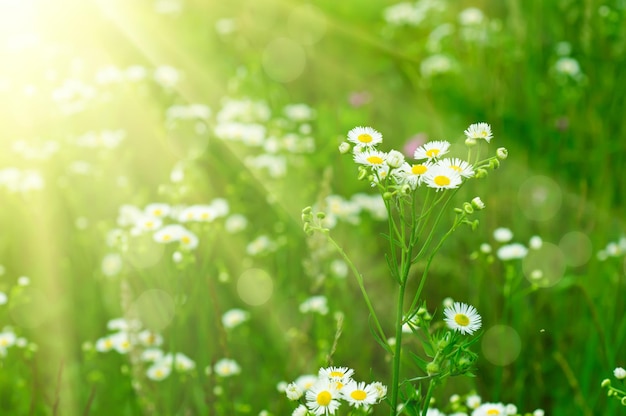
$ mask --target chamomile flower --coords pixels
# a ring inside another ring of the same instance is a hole
[[[481,317],[473,306],[458,302],[455,302],[451,308],[446,308],[444,311],[445,319],[444,319],[449,328],[460,332],[463,334],[471,335],[481,327]]]
[[[446,141],[430,141],[419,147],[415,150],[414,154],[414,158],[417,160],[429,159],[430,160],[441,157],[449,151],[450,143]]]
[[[376,145],[382,142],[382,134],[370,127],[359,127],[354,128],[348,132],[347,140],[352,143],[358,146],[362,146],[371,147]]]
[[[353,374],[354,374],[354,370],[347,367],[332,367],[320,368],[318,375],[319,379],[324,380],[329,380],[338,382],[342,384],[346,384],[350,381]]]
[[[388,155],[384,152],[372,149],[367,149],[362,152],[355,153],[354,157],[354,161],[359,164],[375,167],[380,167],[385,166],[385,161]]]
[[[298,377],[294,382],[297,385],[304,391],[308,390],[315,385],[315,384],[318,380],[317,376],[310,374],[306,374]]]
[[[384,399],[386,397],[387,391],[387,387],[383,384],[380,382],[374,382],[369,385],[375,390],[377,398],[379,401]]]
[[[503,416],[507,415],[505,407],[502,403],[484,403],[477,408],[472,412],[472,416]]]
[[[341,396],[352,406],[356,408],[371,405],[377,402],[378,398],[376,389],[370,385],[368,385],[364,382],[357,382],[352,380],[341,389]]]
[[[394,171],[393,170],[393,175],[397,178],[399,182],[408,184],[413,190],[422,183],[424,176],[433,165],[431,162],[424,162],[415,164],[404,163],[401,167]]]
[[[424,181],[427,186],[431,188],[434,188],[438,191],[444,189],[453,189],[459,187],[462,182],[462,178],[460,174],[454,170],[442,166],[434,165],[424,176]]]
[[[235,308],[229,310],[223,314],[222,319],[222,323],[225,328],[230,329],[234,328],[239,325],[248,320],[249,316],[249,313],[245,311],[240,309]]]
[[[493,137],[490,125],[481,121],[480,123],[471,124],[464,132],[467,138],[476,140],[479,139],[484,139],[488,144]]]
[[[288,384],[285,390],[286,395],[289,400],[299,400],[302,396],[304,393],[303,389],[294,382],[295,383],[292,383]]]
[[[523,245],[519,243],[513,243],[502,246],[498,249],[496,255],[500,260],[505,261],[524,258],[528,253],[528,249]]]
[[[305,405],[300,405],[293,411],[292,416],[306,416],[308,415],[308,411]]]
[[[494,239],[498,242],[504,243],[509,241],[513,238],[513,234],[511,230],[507,228],[503,227],[498,227],[500,228],[496,228],[493,232],[493,235]]]
[[[226,359],[222,359],[215,363],[214,368],[216,374],[221,377],[228,377],[236,375],[240,373],[241,369],[238,363],[234,360],[224,358]]]
[[[171,371],[171,364],[164,360],[160,360],[148,368],[146,374],[149,379],[156,381],[160,381],[166,378],[170,375]]]
[[[439,161],[437,165],[451,169],[459,173],[463,177],[468,178],[474,176],[474,171],[471,165],[467,162],[458,158],[447,158]]]
[[[340,404],[338,399],[340,396],[338,391],[334,382],[329,380],[321,380],[317,383],[306,392],[306,406],[316,415],[334,415]]]

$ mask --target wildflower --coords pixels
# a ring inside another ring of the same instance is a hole
[[[505,407],[505,411],[507,415],[513,415],[511,416],[517,415],[517,407],[513,404],[507,404]]]
[[[291,400],[299,400],[302,396],[304,393],[303,389],[302,389],[295,383],[291,383],[286,387],[285,391],[287,398]]]
[[[426,416],[445,416],[445,414],[437,409],[435,408],[428,408],[427,411]]]
[[[509,241],[513,238],[513,234],[511,230],[507,228],[501,227],[494,230],[493,235],[494,239],[498,242],[504,243]]]
[[[371,147],[376,145],[382,142],[382,134],[370,127],[359,127],[354,128],[348,132],[347,140],[352,143],[356,145],[361,146]]]
[[[499,248],[496,254],[499,259],[503,261],[511,260],[516,259],[520,259],[526,257],[528,250],[524,245],[517,243],[505,245]]]
[[[471,200],[471,205],[476,209],[481,210],[485,208],[485,204],[484,203],[481,199],[480,197],[476,197]]]
[[[225,328],[230,329],[234,328],[244,322],[248,320],[249,316],[248,312],[240,309],[235,308],[228,311],[223,314],[222,319],[222,323]]]
[[[476,409],[477,408],[481,405],[482,401],[481,397],[475,394],[474,394],[467,396],[466,401],[467,406],[472,409]]]
[[[434,166],[424,175],[424,181],[428,187],[437,189],[437,191],[444,189],[454,189],[460,186],[462,179],[460,174],[454,170],[439,166]]]
[[[173,361],[175,369],[180,372],[185,372],[193,370],[195,367],[195,362],[188,357],[182,353],[176,353],[173,357]]]
[[[426,78],[434,77],[434,76],[447,73],[452,71],[456,64],[454,60],[450,57],[446,55],[442,54],[434,54],[424,59],[420,64],[420,71],[423,77]]]
[[[442,166],[453,170],[457,172],[463,177],[468,178],[473,176],[474,172],[472,166],[467,162],[458,158],[450,159],[449,157],[438,162],[438,166]]]
[[[137,337],[139,341],[143,346],[150,347],[155,346],[159,346],[163,344],[163,337],[159,334],[150,330],[146,329],[138,333]]]
[[[243,215],[239,214],[231,214],[226,220],[224,225],[225,229],[228,233],[236,233],[243,230],[247,227],[248,222],[247,218]]]
[[[377,392],[371,385],[367,385],[363,382],[357,382],[352,380],[341,388],[341,396],[352,406],[356,408],[363,407],[376,403],[377,399]]]
[[[386,153],[376,150],[371,149],[367,149],[362,152],[356,153],[354,156],[354,161],[359,164],[375,167],[379,167],[384,166],[385,161],[387,157]]]
[[[102,273],[106,276],[111,277],[117,275],[121,271],[123,263],[122,257],[117,253],[109,253],[104,257],[102,261],[101,266]]]
[[[400,183],[405,183],[409,185],[413,190],[422,183],[424,176],[433,165],[432,163],[428,162],[423,162],[425,163],[411,164],[405,163],[392,173],[397,178]]]
[[[621,367],[618,367],[614,369],[614,376],[618,379],[626,379],[626,371],[625,369]]]
[[[333,382],[329,380],[321,380],[312,387],[306,393],[306,406],[316,415],[334,415],[341,403],[338,401],[339,393]]]
[[[532,415],[535,416],[544,416],[545,413],[543,409],[536,409],[533,413]]]
[[[374,382],[369,385],[375,390],[377,397],[379,401],[384,399],[386,397],[387,391],[387,387],[380,382]]]
[[[472,416],[503,416],[507,415],[504,404],[498,403],[486,403],[481,405],[472,412]]]
[[[141,361],[154,362],[162,361],[165,356],[165,355],[161,349],[157,348],[150,348],[143,350],[141,354]]]
[[[573,58],[569,57],[562,57],[555,63],[554,68],[558,73],[570,76],[573,78],[579,78],[581,74],[580,66],[577,60]]]
[[[97,340],[95,346],[96,351],[101,352],[107,352],[113,349],[114,343],[113,344],[113,340],[109,335],[108,337],[104,337]],[[0,347],[2,343],[0,339]]]
[[[484,17],[484,13],[479,9],[474,7],[470,7],[465,9],[460,13],[458,17],[459,23],[463,26],[472,26],[479,25],[483,23]]]
[[[236,375],[241,372],[241,368],[235,360],[224,358],[215,363],[214,368],[216,374],[221,377],[228,377]]]
[[[338,382],[341,386],[351,381],[351,378],[354,373],[354,370],[347,367],[332,367],[320,368],[318,375],[319,379],[324,380],[328,380]]]
[[[180,237],[180,241],[181,245],[187,249],[191,250],[196,248],[197,247],[199,242],[198,238],[195,234],[190,231],[185,229]]]
[[[493,137],[490,125],[481,121],[480,123],[471,124],[464,132],[468,140],[469,139],[475,139],[473,140],[484,139],[488,144]]]
[[[325,315],[328,313],[327,298],[322,295],[318,296],[314,296],[309,298],[299,305],[299,309],[301,313],[313,312],[318,313],[321,315]]]
[[[386,164],[390,167],[395,169],[401,167],[404,162],[404,155],[400,152],[395,150],[391,150],[387,155]]]
[[[293,411],[292,416],[305,416],[309,413],[308,412],[307,408],[303,405],[300,405]]]
[[[8,298],[6,294],[4,292],[0,292],[0,305],[3,305],[7,303],[8,302]]]
[[[128,333],[124,332],[119,332],[109,337],[113,343],[113,347],[119,354],[125,354],[129,352],[132,345]]]
[[[541,248],[543,243],[542,239],[540,236],[534,235],[536,236],[532,236],[529,241],[529,247],[534,250],[537,250]]]
[[[482,243],[480,246],[480,251],[483,253],[487,254],[491,253],[492,249],[491,245],[487,243]]]
[[[162,203],[153,203],[146,206],[144,210],[145,214],[151,216],[158,218],[162,218],[168,215],[170,211],[169,205]]]
[[[445,154],[449,151],[450,143],[446,141],[430,141],[419,147],[415,150],[414,155],[414,159],[418,160],[439,158]]]
[[[347,142],[343,142],[339,145],[338,149],[341,154],[345,154],[349,152],[351,149],[351,145]]]
[[[0,350],[6,350],[6,348],[13,346],[15,343],[17,338],[15,334],[11,331],[6,329],[2,332],[0,332]]]
[[[308,374],[299,377],[293,382],[298,385],[301,389],[305,391],[311,388],[318,381],[318,377],[314,375]]]
[[[152,380],[156,381],[160,381],[166,378],[170,375],[171,371],[171,366],[166,360],[162,360],[157,362],[148,368],[146,372],[147,377]]]
[[[458,302],[455,302],[453,307],[444,309],[445,321],[449,328],[461,332],[461,333],[470,335],[472,334],[481,327],[481,317],[473,306]]]

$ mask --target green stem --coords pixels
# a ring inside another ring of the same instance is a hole
[[[397,413],[399,386],[400,367],[401,355],[402,332],[403,318],[403,307],[406,284],[406,279],[400,284],[400,288],[398,294],[396,314],[396,320],[395,335],[396,339],[393,359],[391,393],[391,410],[390,415],[395,416]]]
[[[354,264],[347,255],[338,244],[331,236],[326,233],[327,238],[330,243],[334,246],[349,266],[351,270],[355,276],[363,297],[367,306],[371,316],[374,322],[375,327],[381,340],[386,341],[386,336],[380,324],[364,286],[363,280],[363,276],[359,272]]]
[[[431,398],[432,396],[436,381],[434,380],[436,379],[431,379],[429,383],[429,385],[426,396],[425,397],[424,406],[422,412],[422,416],[426,416]]]

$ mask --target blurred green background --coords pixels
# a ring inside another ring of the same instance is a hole
[[[484,400],[517,404],[520,412],[541,408],[553,415],[618,415],[623,409],[599,384],[626,361],[626,270],[624,232],[626,135],[623,123],[626,104],[626,1],[518,1],[345,1],[55,0],[1,0],[0,135],[0,291],[9,298],[0,307],[0,326],[24,339],[23,345],[0,349],[0,409],[3,414],[105,415],[290,414],[294,407],[276,387],[329,364],[339,312],[344,322],[331,362],[353,368],[361,378],[389,383],[389,357],[371,338],[365,307],[353,277],[340,278],[331,266],[339,256],[321,240],[304,235],[299,212],[333,194],[348,200],[356,193],[374,193],[367,183],[357,181],[355,164],[336,149],[353,126],[370,126],[384,134],[384,151],[436,139],[462,145],[464,128],[475,122],[489,122],[495,134],[490,148],[507,147],[510,157],[485,180],[469,183],[458,195],[459,204],[479,194],[486,204],[477,230],[461,229],[439,254],[426,287],[426,303],[440,311],[445,296],[477,306],[485,329],[506,324],[517,335],[494,340],[496,351],[518,351],[504,364],[480,357],[476,378],[449,382],[436,396],[442,408],[451,394],[477,391]],[[191,226],[201,243],[194,250],[180,250],[133,234],[120,224],[119,207],[165,203],[172,207],[209,203],[226,199],[230,214],[243,214],[248,227],[237,233],[229,231],[224,218]],[[149,380],[137,355],[95,351],[95,342],[106,335],[109,320],[124,317],[145,293],[143,319],[165,338],[164,350],[191,356],[196,368],[158,381]],[[360,269],[384,324],[391,328],[394,290],[383,259],[385,222],[365,212],[348,221],[336,211],[339,222],[331,231]],[[531,236],[540,236],[545,245],[536,263],[550,274],[545,287],[532,286],[521,261],[498,260],[492,232],[500,226],[513,230],[514,241],[527,245]],[[227,356],[239,362],[241,374],[225,378],[204,370]],[[312,295],[325,295],[331,312],[325,314],[299,313],[299,305]],[[245,308],[250,319],[239,328],[227,329],[220,318],[230,308]],[[253,282],[270,290],[266,301],[246,300],[244,287],[251,272]],[[102,260],[110,253],[121,255],[121,271],[108,275]],[[263,130],[261,142],[245,141],[251,124]],[[298,120],[286,108],[302,103],[309,112]],[[123,229],[124,243],[107,243],[113,229]],[[492,255],[479,251],[482,242],[493,246]],[[388,413],[381,404],[373,414]],[[184,260],[171,260],[176,250]]]

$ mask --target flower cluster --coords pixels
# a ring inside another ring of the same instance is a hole
[[[601,387],[607,388],[608,392],[607,393],[608,397],[613,397],[619,401],[624,406],[626,406],[626,370],[622,367],[616,367],[613,372],[614,377],[618,380],[615,386],[610,379],[604,379],[601,384]]]
[[[348,132],[347,141],[341,144],[340,151],[346,154],[353,145],[353,160],[362,167],[360,178],[369,178],[373,185],[384,183],[406,191],[413,190],[422,185],[438,190],[454,189],[459,187],[465,179],[473,177],[479,173],[482,177],[486,172],[484,167],[497,168],[499,163],[496,159],[490,160],[488,164],[470,161],[454,157],[442,157],[449,153],[451,144],[447,141],[430,141],[417,148],[413,154],[414,161],[406,162],[403,154],[396,150],[384,152],[376,148],[383,140],[381,133],[370,127],[356,127]],[[465,131],[466,141],[467,146],[474,146],[480,139],[488,143],[493,137],[490,126],[486,123],[471,124]],[[498,158],[502,159],[506,158],[506,149],[498,149]]]
[[[378,403],[386,397],[387,389],[381,382],[368,383],[356,381],[352,378],[355,370],[345,367],[328,367],[320,369],[317,376],[308,375],[300,377],[295,381],[285,386],[284,391],[289,400],[299,400],[304,402],[295,409],[292,415],[297,416],[324,415],[334,415],[343,402],[355,408],[369,409],[373,405]]]
[[[485,416],[489,415],[510,416],[520,415],[517,407],[513,404],[506,404],[499,402],[483,402],[481,397],[473,392],[465,395],[454,394],[450,396],[449,401],[441,407],[443,411],[434,407],[428,408],[427,416]],[[541,409],[537,409],[530,413],[522,413],[526,416],[544,416],[545,412]]]

